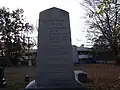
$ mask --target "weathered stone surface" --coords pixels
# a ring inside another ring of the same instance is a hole
[[[87,73],[83,71],[77,70],[74,71],[75,75],[76,81],[83,83],[86,83],[88,80]]]
[[[54,7],[55,8],[51,8],[40,13],[40,17],[39,26],[40,26],[38,32],[38,45],[37,62],[37,77],[36,81],[39,86],[46,87],[69,87],[74,84],[74,77],[73,70],[72,65],[73,67],[72,55],[72,51],[71,38],[70,29],[69,16],[68,12],[62,10]]]
[[[40,89],[44,88],[76,88],[83,87],[83,86],[77,83],[76,83],[73,70],[73,63],[71,39],[70,25],[69,18],[69,13],[63,10],[54,7],[52,8],[51,8],[41,12],[40,15],[39,20],[38,39],[38,47],[36,64],[37,68],[37,76],[35,82],[32,83],[33,86],[32,87],[36,88],[36,87]]]

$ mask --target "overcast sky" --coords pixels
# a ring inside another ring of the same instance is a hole
[[[20,8],[24,9],[24,14],[29,22],[35,26],[38,26],[38,22],[37,19],[38,21],[39,12],[40,12],[46,9],[53,7],[55,7],[68,11],[70,16],[71,33],[72,39],[72,44],[75,45],[80,46],[82,44],[86,44],[86,40],[87,41],[85,37],[86,33],[82,31],[85,31],[85,19],[83,18],[85,13],[85,12],[79,3],[83,1],[81,0],[0,0],[0,7],[4,7],[3,6],[10,8],[12,10],[16,10],[14,9]],[[36,35],[38,34],[34,33],[34,37],[38,36]]]

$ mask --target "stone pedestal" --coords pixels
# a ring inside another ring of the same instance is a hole
[[[87,90],[87,88],[81,83],[77,83],[76,81],[76,85],[72,85],[68,87],[46,87],[48,88],[44,87],[38,86],[35,80],[31,81],[26,87],[25,90],[40,90],[53,89],[62,89],[60,90],[64,89],[68,89],[77,90],[75,89],[82,90]]]

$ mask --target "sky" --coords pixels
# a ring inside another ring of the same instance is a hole
[[[6,7],[11,9],[9,10],[14,10],[18,8],[22,8],[24,11],[24,15],[29,23],[33,24],[36,27],[38,27],[38,21],[39,13],[44,10],[52,7],[56,7],[64,10],[68,12],[69,12],[70,20],[71,33],[72,41],[72,45],[82,46],[81,45],[81,44],[85,44],[86,47],[87,45],[87,38],[85,37],[86,35],[86,28],[84,16],[85,16],[85,11],[80,4],[83,0],[0,0],[0,7]],[[37,37],[37,32],[34,32],[32,35],[32,36]]]

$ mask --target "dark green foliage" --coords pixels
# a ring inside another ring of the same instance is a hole
[[[19,59],[19,57],[21,57],[24,53],[24,49],[26,49],[28,45],[28,43],[26,41],[27,37],[26,39],[27,32],[28,33],[32,32],[33,28],[33,26],[28,23],[26,23],[24,18],[23,13],[24,12],[23,9],[17,9],[13,11],[11,11],[7,8],[3,8],[5,7],[1,8],[0,9],[0,45],[1,55],[4,56],[9,57],[10,61],[14,64],[16,65]],[[31,44],[32,46],[32,43]]]
[[[102,35],[100,36],[99,37],[99,38],[94,40],[94,44],[93,48],[94,58],[96,60],[113,60],[114,56],[113,58],[114,54],[111,49],[109,45],[109,42],[105,39],[103,35]]]

